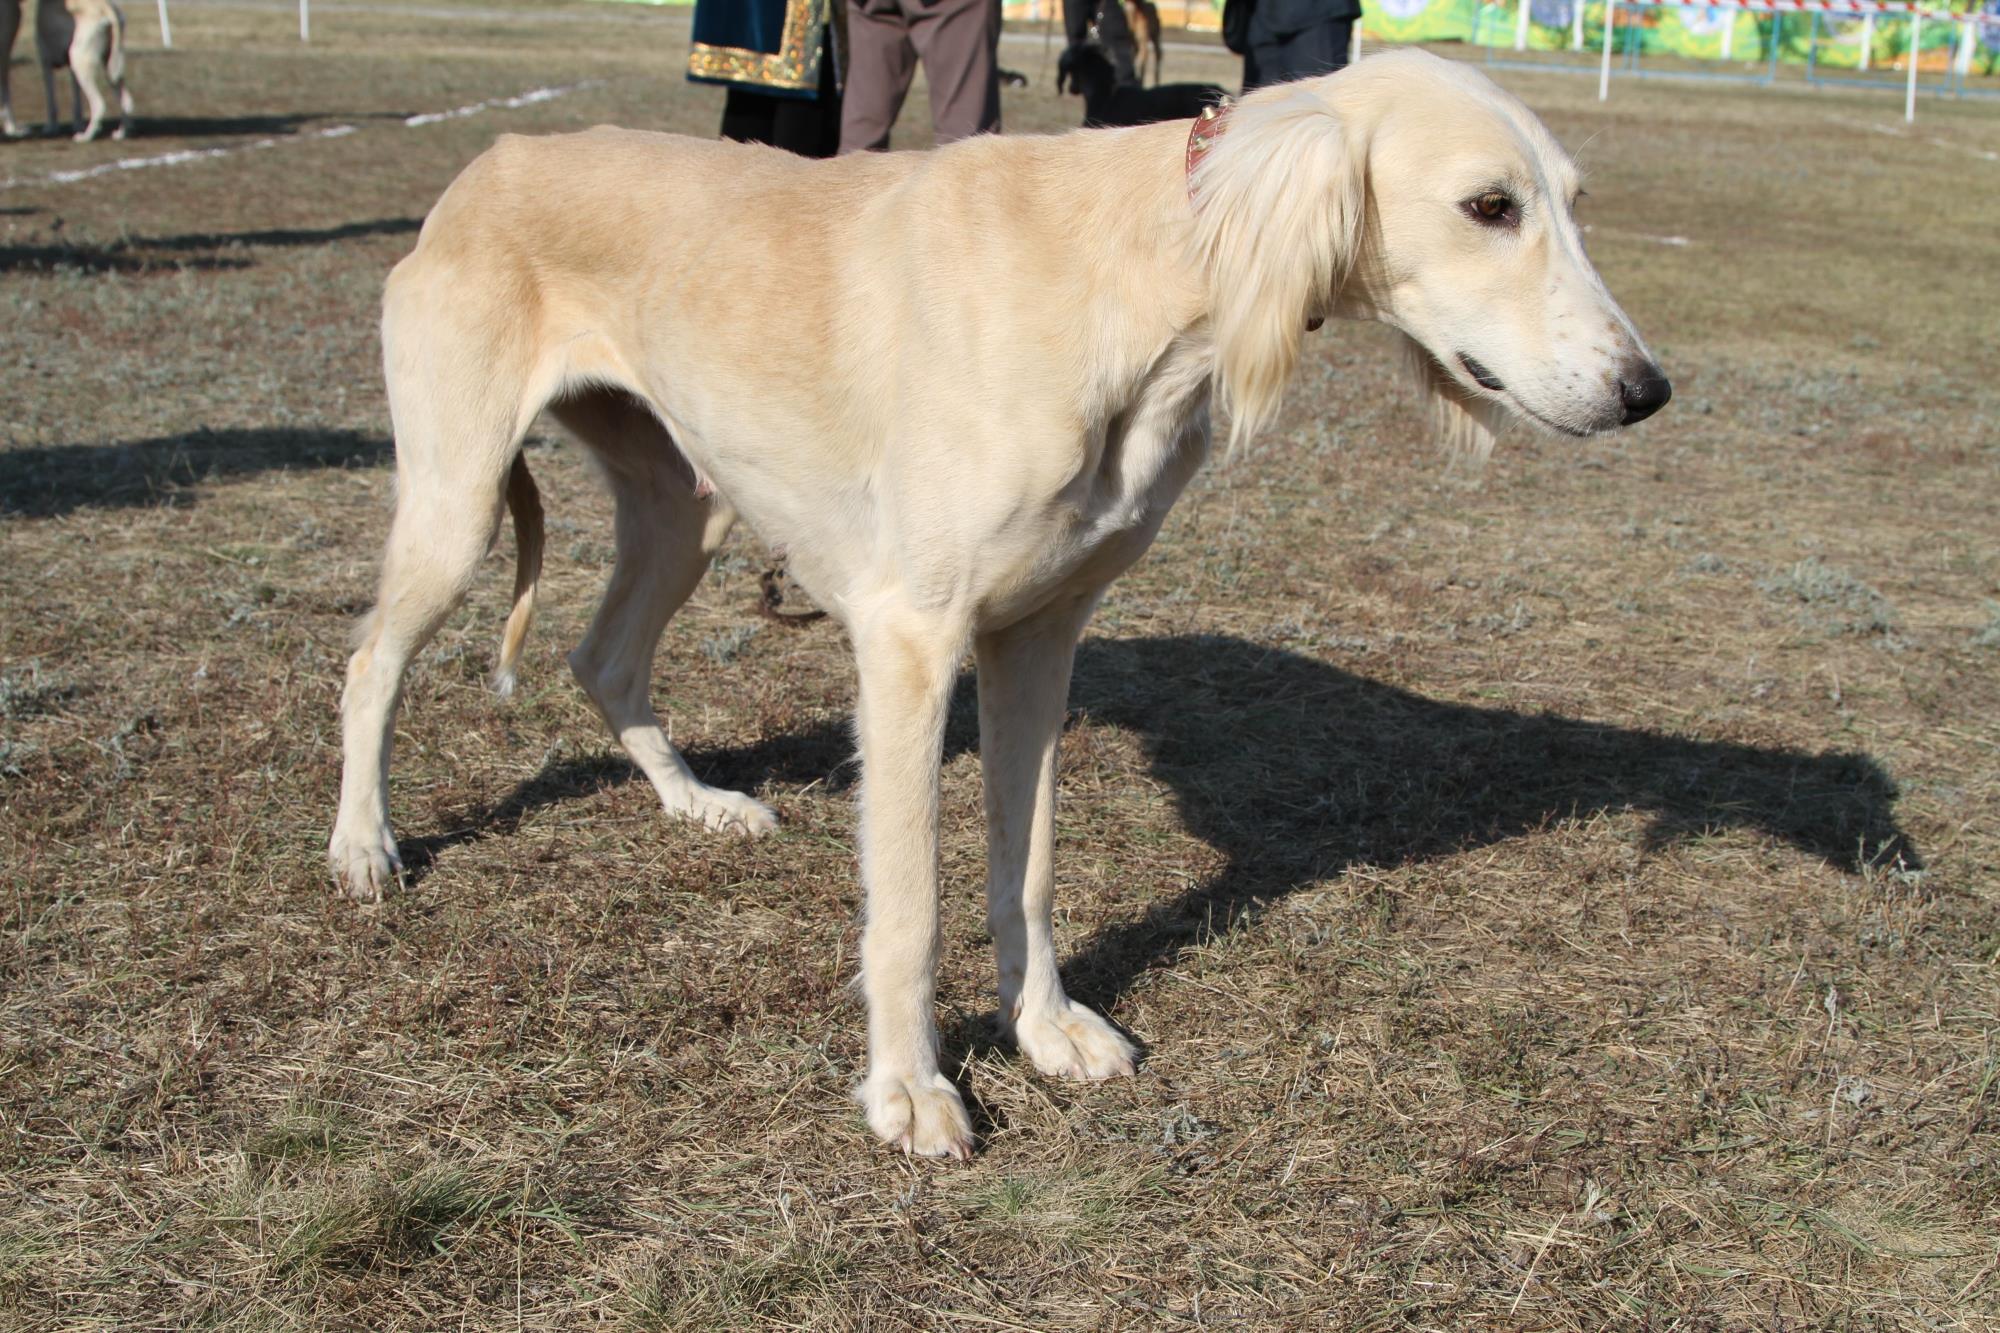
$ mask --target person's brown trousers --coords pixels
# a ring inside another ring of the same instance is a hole
[[[927,76],[936,141],[942,143],[1001,128],[997,52],[1000,8],[996,0],[848,0],[848,57],[842,113],[841,152],[885,149],[920,59]]]

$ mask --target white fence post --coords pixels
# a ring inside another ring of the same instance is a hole
[[[1584,43],[1583,8],[1582,0],[1572,0],[1573,13],[1572,30],[1572,49],[1576,51],[1582,51]]]
[[[1734,33],[1741,10],[1733,10],[1728,14],[1728,19],[1722,30],[1720,58],[1724,61],[1732,59]]]
[[[299,0],[299,18],[300,38],[302,42],[310,42],[309,0]]]
[[[1616,0],[1606,0],[1604,20],[1604,34],[1600,77],[1599,102],[1607,101],[1610,77]]]
[[[1963,23],[1955,63],[1956,73],[1962,78],[1970,75],[1975,43],[1975,20],[1969,16]]]
[[[1912,10],[1910,14],[1910,34],[1908,58],[1908,73],[1906,95],[1906,123],[1914,123],[1922,15],[1920,11]]]
[[[1867,72],[1870,66],[1874,33],[1874,13],[1871,11],[1863,15],[1860,43],[1859,62],[1858,68],[1860,72]]]
[[[1526,51],[1530,20],[1530,0],[1519,0],[1515,33],[1514,48],[1516,52]]]
[[[159,22],[163,47],[170,50],[173,46],[167,4],[167,0],[157,0]]]

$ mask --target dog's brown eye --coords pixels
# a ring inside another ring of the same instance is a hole
[[[1481,221],[1493,223],[1506,222],[1514,212],[1514,202],[1508,195],[1495,191],[1478,196],[1470,202],[1470,211]]]

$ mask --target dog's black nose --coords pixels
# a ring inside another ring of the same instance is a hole
[[[1672,394],[1671,383],[1657,366],[1649,362],[1620,377],[1621,400],[1624,406],[1622,424],[1630,425],[1648,418],[1668,403]]]

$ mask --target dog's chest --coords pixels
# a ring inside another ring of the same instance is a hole
[[[1007,540],[990,547],[989,578],[979,600],[981,627],[999,627],[1063,597],[1102,587],[1128,569],[1152,543],[1165,517],[1207,454],[1208,422],[1205,401],[1198,411],[1139,422],[1107,439],[1086,470]]]

